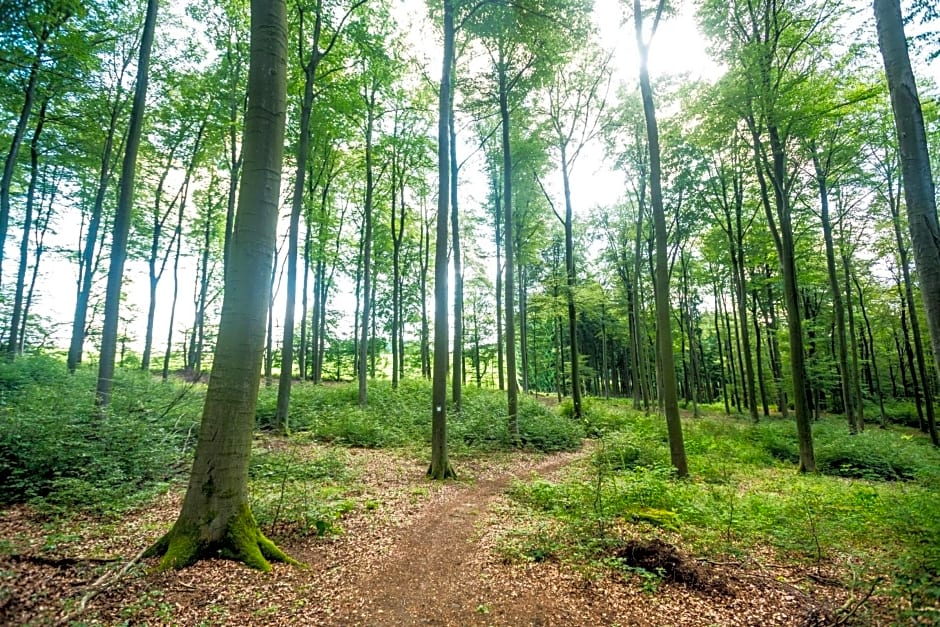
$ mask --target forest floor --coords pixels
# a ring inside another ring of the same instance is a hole
[[[514,453],[457,460],[459,480],[436,484],[425,479],[425,460],[418,454],[402,450],[349,449],[342,454],[357,471],[354,505],[340,520],[341,532],[323,535],[271,531],[271,537],[306,568],[275,564],[271,573],[261,573],[230,562],[209,559],[179,572],[152,573],[153,562],[138,563],[122,579],[93,598],[69,624],[298,625],[794,625],[833,624],[837,609],[846,604],[850,594],[817,567],[772,565],[772,558],[715,563],[674,552],[668,543],[658,542],[666,560],[680,560],[697,575],[681,584],[599,568],[583,568],[555,559],[512,560],[500,546],[520,522],[518,509],[505,494],[513,481],[557,477],[584,462],[591,444],[580,451],[550,455]],[[90,514],[53,520],[24,505],[0,510],[0,624],[53,624],[72,613],[91,584],[104,572],[112,572],[154,540],[175,520],[183,494],[180,485],[140,509],[104,518]],[[309,444],[314,453],[327,447]]]

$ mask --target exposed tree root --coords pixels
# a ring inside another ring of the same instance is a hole
[[[262,534],[247,505],[244,505],[236,515],[232,516],[216,539],[212,539],[211,517],[202,525],[198,525],[181,517],[174,525],[172,529],[145,551],[143,557],[161,557],[157,571],[185,568],[204,558],[218,558],[229,559],[266,572],[271,570],[271,561],[301,565],[282,551],[271,541]]]
[[[443,465],[443,468],[437,468],[436,470],[432,462],[427,471],[427,477],[433,480],[437,480],[456,479],[457,477],[456,473],[449,463]]]
[[[139,562],[144,556],[145,552],[142,551],[136,556],[125,564],[118,572],[108,571],[103,574],[93,583],[88,588],[84,595],[83,595],[75,609],[65,614],[58,619],[55,624],[57,627],[61,625],[71,624],[76,618],[84,612],[90,600],[113,585],[121,580],[133,566]]]

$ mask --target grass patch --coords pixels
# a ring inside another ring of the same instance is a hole
[[[619,413],[620,429],[606,431],[590,461],[559,482],[540,480],[515,484],[509,492],[527,522],[514,532],[513,546],[545,545],[537,520],[549,520],[563,527],[552,534],[552,555],[581,567],[596,565],[612,568],[611,558],[635,535],[665,536],[701,556],[741,555],[771,547],[782,562],[832,566],[851,562],[862,585],[885,575],[881,590],[896,596],[898,617],[938,620],[936,601],[940,596],[940,493],[935,489],[940,471],[940,454],[924,438],[875,429],[850,437],[840,420],[824,420],[813,425],[820,474],[800,476],[796,471],[796,433],[792,423],[774,419],[753,425],[748,420],[713,416],[683,422],[692,480],[677,480],[669,464],[664,419],[632,411],[625,402],[611,402],[605,409],[595,400],[594,415]]]

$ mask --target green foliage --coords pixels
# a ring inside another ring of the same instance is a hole
[[[503,393],[491,390],[467,388],[464,395],[462,410],[448,425],[450,444],[457,450],[464,446],[472,450],[510,450],[513,446],[508,429],[508,420],[506,416],[506,401]],[[524,447],[545,452],[577,449],[581,444],[583,431],[580,425],[555,413],[531,397],[519,397],[519,425],[521,442]]]
[[[922,438],[874,429],[850,437],[842,420],[826,419],[814,424],[818,463],[825,474],[801,475],[795,472],[796,430],[790,421],[766,421],[755,425],[746,420],[708,417],[686,421],[684,427],[693,480],[678,480],[668,464],[664,420],[658,416],[646,417],[611,403],[606,411],[624,413],[623,429],[603,437],[589,463],[561,481],[537,480],[513,485],[509,493],[527,522],[504,540],[520,557],[547,544],[543,530],[549,525],[560,525],[550,537],[561,541],[551,545],[553,557],[586,566],[624,570],[610,557],[629,526],[637,532],[676,534],[693,552],[709,555],[738,554],[769,545],[780,554],[779,559],[820,564],[849,555],[861,579],[872,582],[879,573],[891,572],[893,576],[881,588],[904,600],[899,606],[916,619],[937,619],[932,608],[940,588],[940,496],[935,487],[940,469],[940,454]]]
[[[282,451],[261,449],[253,451],[249,465],[249,478],[257,480],[278,481],[288,478],[293,481],[302,481],[325,480],[340,481],[346,479],[350,474],[345,456],[333,451],[328,451],[321,456],[313,459],[303,459],[291,453]]]
[[[871,428],[857,435],[849,435],[845,426],[833,420],[816,423],[814,429],[817,469],[823,474],[846,477],[879,480],[910,480],[920,477],[938,476],[936,451],[932,450],[928,442],[875,428]],[[795,427],[791,422],[779,421],[764,421],[752,430],[751,437],[773,457],[791,463],[798,463],[798,451],[795,435]],[[910,444],[902,448],[898,444],[899,440]]]
[[[357,473],[348,465],[348,456],[341,451],[328,450],[312,455],[308,452],[290,447],[290,443],[276,440],[271,448],[259,447],[254,450],[249,465],[250,491],[253,515],[261,527],[267,532],[284,531],[286,527],[304,534],[323,535],[340,531],[339,521],[345,513],[355,508],[355,502],[346,496]]]
[[[93,403],[94,371],[80,368],[74,375],[68,375],[64,363],[51,357],[23,357],[0,367],[0,503],[31,501],[54,507],[85,507],[99,510],[124,506],[173,478],[186,467],[186,453],[192,449],[201,408],[201,393],[198,388],[159,382],[148,375],[133,371],[119,370],[112,407],[100,417]]]
[[[364,409],[358,408],[355,384],[317,386],[309,385],[296,385],[292,387],[291,420],[294,430],[317,440],[364,448],[400,447],[416,443],[429,443],[431,434],[430,383],[422,380],[405,380],[396,391],[388,382],[377,381],[370,384],[368,406]],[[464,393],[462,411],[458,413],[450,407],[448,423],[449,446],[455,451],[479,451],[508,450],[513,447],[509,433],[504,392],[467,387]],[[522,443],[527,448],[547,452],[575,449],[580,446],[583,435],[581,426],[558,415],[533,399],[521,398],[519,418]],[[263,428],[272,422],[276,403],[276,389],[262,389],[258,410],[258,423]]]

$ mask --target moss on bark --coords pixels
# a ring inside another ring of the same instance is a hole
[[[161,571],[184,568],[204,558],[223,558],[243,563],[250,567],[266,572],[271,570],[270,561],[299,565],[297,561],[293,560],[262,534],[247,504],[243,504],[235,515],[230,517],[220,538],[214,540],[208,537],[208,530],[213,517],[209,516],[202,526],[180,519],[169,532],[159,539],[145,552],[144,557],[161,557],[160,563],[155,570]]]
[[[429,467],[427,471],[427,475],[430,479],[437,480],[455,479],[458,477],[450,464],[445,462],[441,467],[435,468],[433,462]]]

